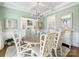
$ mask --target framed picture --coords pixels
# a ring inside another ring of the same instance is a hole
[[[62,25],[64,29],[72,29],[72,13],[68,13],[70,14],[67,14],[61,17]]]
[[[8,18],[7,20],[6,18],[6,27],[7,29],[12,28],[18,28],[16,27],[17,25],[17,20],[16,19],[12,19]]]

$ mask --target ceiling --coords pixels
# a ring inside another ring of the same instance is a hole
[[[2,5],[2,6],[14,9],[21,11],[27,12],[30,13],[34,13],[34,8],[37,8],[38,7],[36,2],[1,2],[0,5]],[[39,2],[40,8],[42,10],[42,14],[43,13],[50,10],[55,10],[53,9],[58,8],[58,5],[60,7],[66,4],[70,3],[72,2]]]

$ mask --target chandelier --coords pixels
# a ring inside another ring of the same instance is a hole
[[[44,16],[43,13],[43,6],[40,5],[38,1],[36,4],[36,6],[31,10],[33,10],[33,14],[32,14],[35,19],[42,19],[40,18]]]

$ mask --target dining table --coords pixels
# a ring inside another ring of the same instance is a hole
[[[37,31],[35,32],[31,30],[27,30],[26,33],[22,38],[23,41],[28,43],[29,44],[33,46],[40,45],[40,35],[42,34],[46,34],[47,32],[47,30],[43,30]]]
[[[22,39],[25,43],[26,42],[32,46],[40,45],[40,34],[38,33],[39,34],[35,33],[37,34],[33,33],[32,33],[28,32],[30,33],[26,33],[26,35],[22,37]]]

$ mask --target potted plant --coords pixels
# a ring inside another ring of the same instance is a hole
[[[8,38],[5,42],[5,44],[10,45],[13,43],[13,39],[11,37],[9,40]]]

